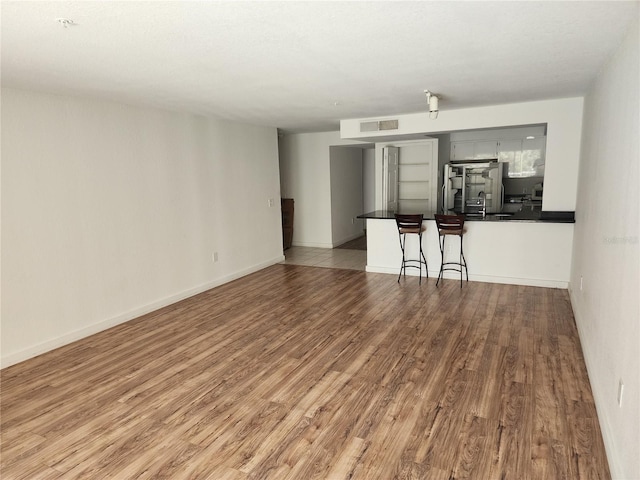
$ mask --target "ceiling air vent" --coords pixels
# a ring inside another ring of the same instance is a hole
[[[397,130],[398,128],[398,120],[385,120],[379,122],[379,130]]]
[[[394,120],[370,121],[360,123],[360,132],[371,132],[375,131],[396,130],[398,129],[398,119]]]

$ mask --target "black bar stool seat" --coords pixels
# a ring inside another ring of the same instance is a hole
[[[424,265],[427,279],[428,277],[427,261],[422,248],[422,233],[427,229],[423,224],[423,214],[395,214],[395,218],[398,230],[400,244],[402,252],[402,262],[400,272],[398,278],[398,283],[403,275],[406,277],[406,268],[419,268],[419,283],[421,284],[422,265]],[[407,234],[414,234],[418,235],[419,243],[419,252],[418,259],[407,259],[405,250]]]
[[[463,269],[466,276],[466,280],[468,283],[468,275],[467,264],[463,250],[463,236],[465,232],[464,225],[464,215],[440,215],[436,214],[435,219],[438,230],[440,251],[441,253],[441,264],[436,287],[443,276],[444,271],[449,270],[460,272],[460,286],[462,289],[463,277]],[[458,262],[451,261],[445,262],[444,254],[445,252],[445,240],[447,236],[458,236],[460,239],[460,257]]]

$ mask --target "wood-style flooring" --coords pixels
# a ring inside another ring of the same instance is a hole
[[[337,248],[332,249],[322,248],[294,246],[284,251],[285,259],[282,264],[314,266],[330,268],[352,269],[355,270],[365,271],[367,260],[367,254],[366,250],[341,249]]]
[[[457,280],[418,282],[414,276],[397,283],[395,275],[291,265],[277,265],[2,371],[1,412],[1,479],[367,479],[610,479],[601,435],[567,292],[563,290],[469,282],[461,289]]]

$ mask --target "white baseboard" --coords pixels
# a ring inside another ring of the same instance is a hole
[[[294,241],[291,246],[306,247],[321,248],[332,249],[333,245],[330,243],[325,243],[307,242],[303,242]]]
[[[242,277],[260,270],[285,260],[284,254],[270,260],[216,279],[136,308],[122,314],[92,324],[77,330],[72,331],[60,336],[7,355],[0,358],[0,368],[5,368],[55,349],[123,323],[190,297]]]
[[[563,281],[543,279],[538,279],[511,277],[505,277],[485,275],[477,275],[469,274],[469,281],[518,285],[542,287],[564,289],[568,289],[568,281]],[[399,268],[381,267],[374,267],[366,265],[366,272],[382,273],[399,275]],[[444,278],[449,279],[459,279],[461,275],[450,272],[445,272]],[[429,270],[429,277],[437,279],[439,271],[435,271]],[[418,276],[418,269],[407,270],[407,275]]]

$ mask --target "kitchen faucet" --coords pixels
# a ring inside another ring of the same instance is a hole
[[[486,215],[486,195],[484,191],[479,191],[478,196],[477,205],[482,205],[481,212],[484,219]]]

